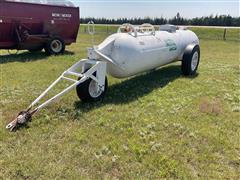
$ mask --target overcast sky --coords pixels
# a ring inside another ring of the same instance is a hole
[[[170,18],[174,16],[179,12],[182,17],[188,18],[206,16],[213,14],[213,15],[228,14],[232,16],[239,16],[239,0],[186,0],[115,0],[72,0],[76,5],[80,7],[80,11],[81,17],[103,17],[107,18],[130,17],[147,17],[145,16],[154,17],[161,17]]]

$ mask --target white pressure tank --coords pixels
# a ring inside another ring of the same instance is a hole
[[[108,73],[114,77],[119,78],[123,78],[138,74],[139,73],[153,69],[172,62],[176,60],[181,60],[183,56],[185,50],[188,45],[192,44],[199,45],[199,40],[195,33],[191,31],[186,29],[182,29],[176,30],[176,27],[171,25],[166,25],[160,26],[160,31],[155,31],[154,27],[148,24],[143,25],[138,27],[133,26],[129,24],[124,24],[119,28],[118,33],[112,35],[105,39],[101,44],[94,48],[95,53],[93,55],[93,51],[89,50],[89,58],[102,59],[107,60],[108,63],[107,68]]]

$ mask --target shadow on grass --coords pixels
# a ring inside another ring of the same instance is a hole
[[[33,61],[42,60],[48,57],[48,55],[43,51],[39,51],[41,52],[24,52],[17,54],[1,55],[0,56],[0,64],[2,64],[14,62],[26,62]],[[73,55],[74,53],[69,51],[65,51],[64,55]]]
[[[137,99],[146,95],[150,93],[155,89],[160,88],[162,88],[166,86],[171,82],[172,82],[179,77],[182,76],[181,69],[181,67],[176,65],[170,65],[172,66],[167,66],[157,70],[137,76],[134,77],[117,84],[115,84],[109,87],[105,97],[101,102],[88,103],[84,103],[80,101],[75,102],[75,109],[80,109],[83,111],[88,111],[95,108],[106,105],[107,104],[124,104],[137,100]],[[199,75],[196,75],[189,78],[194,78],[198,76]]]

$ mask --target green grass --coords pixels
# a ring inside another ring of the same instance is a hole
[[[190,78],[182,76],[179,62],[161,68],[156,71],[121,80],[109,77],[109,90],[103,102],[88,104],[79,101],[74,90],[58,102],[39,112],[28,126],[12,134],[5,130],[5,125],[21,110],[25,108],[55,79],[68,67],[82,58],[86,58],[86,47],[91,46],[90,36],[86,34],[80,34],[77,43],[68,47],[66,55],[48,57],[43,53],[31,54],[27,52],[22,52],[18,55],[4,55],[7,51],[0,51],[1,79],[1,97],[0,106],[2,115],[0,117],[0,179],[131,179],[236,179],[240,179],[240,90],[239,77],[240,73],[239,60],[239,41],[226,41],[201,39],[201,62],[197,76]],[[99,34],[95,36],[96,44],[106,38],[108,34]],[[232,36],[239,38],[238,33]],[[200,38],[206,34],[199,34]],[[211,31],[208,36],[215,33]],[[202,33],[199,29],[197,33]]]
[[[223,40],[224,29],[220,28],[209,28],[203,27],[205,28],[194,27],[189,28],[189,29],[194,31],[198,36],[200,39],[215,40]],[[104,25],[95,25],[95,29],[96,33],[100,34],[109,33],[107,34],[115,33],[117,30],[119,26],[115,25],[114,26],[110,25],[102,26]],[[227,29],[226,31],[226,35],[225,37],[227,41],[233,41],[240,42],[240,28],[236,29]],[[80,30],[78,30],[82,33],[84,33],[88,32],[88,26],[84,24],[80,26]],[[156,30],[160,29],[158,27],[160,26],[155,26]]]
[[[192,30],[197,34],[200,39],[217,40],[223,40],[224,29],[204,28],[189,28]],[[231,41],[236,41],[240,42],[240,28],[236,29],[227,29],[226,32],[226,40]]]

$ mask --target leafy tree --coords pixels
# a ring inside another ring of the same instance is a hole
[[[218,15],[214,16],[212,15],[205,17],[198,17],[190,19],[188,19],[181,17],[180,13],[176,13],[178,14],[174,17],[170,19],[168,19],[161,17],[149,18],[151,17],[139,18],[120,18],[116,19],[98,18],[94,18],[90,17],[80,18],[80,22],[83,23],[87,23],[92,20],[93,21],[97,24],[117,24],[130,23],[136,25],[142,24],[145,23],[150,23],[154,25],[159,25],[169,23],[169,24],[180,25],[188,25],[209,26],[240,26],[240,17],[232,17],[229,15]]]

